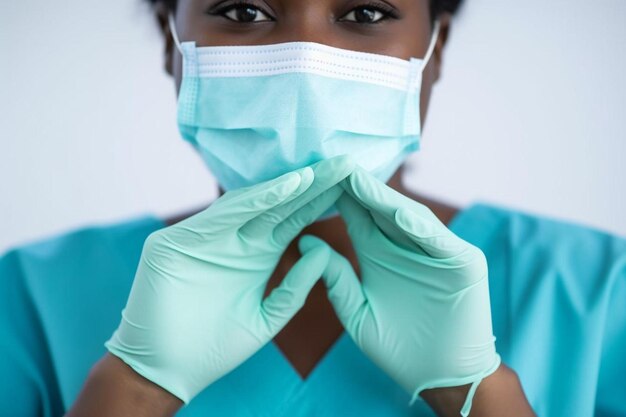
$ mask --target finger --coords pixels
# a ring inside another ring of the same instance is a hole
[[[376,226],[370,213],[367,209],[356,201],[351,195],[344,193],[337,201],[336,205],[343,219],[346,224],[349,235],[353,238],[370,234]]]
[[[269,180],[256,184],[227,191],[211,205],[213,206],[226,203],[230,201],[244,196],[249,193],[263,192],[264,188],[270,187],[274,184],[283,180],[290,173],[285,173],[285,174]],[[310,173],[304,172],[310,170],[309,166],[291,172],[298,172],[302,178],[302,183],[305,183],[307,177]]]
[[[280,203],[282,204],[294,197],[294,194],[304,192],[311,184],[313,180],[313,172],[309,166],[301,169],[290,172],[273,179],[241,189],[233,190],[229,191],[213,203],[210,207],[216,207],[217,209],[226,208],[232,206],[238,206],[242,201],[246,201],[266,193],[274,187],[289,180],[290,175],[298,174],[300,182],[295,190]]]
[[[357,166],[347,179],[342,184],[347,193],[357,200],[361,204],[371,212],[376,220],[376,215],[381,216],[391,223],[395,223],[395,214],[397,209],[401,207],[410,207],[413,211],[427,219],[442,224],[434,214],[428,207],[413,200],[400,193],[387,185],[362,168]]]
[[[355,169],[355,162],[347,155],[341,155],[320,161],[310,166],[314,174],[314,179],[313,183],[309,189],[299,197],[288,203],[271,210],[279,222],[298,212],[303,207],[331,188],[336,186],[340,182],[346,178]]]
[[[423,253],[398,225],[391,221],[384,218],[375,212],[371,212],[346,192],[340,198],[337,203],[337,206],[343,219],[346,224],[348,233],[357,252],[362,249],[364,244],[368,246],[370,242],[385,239],[389,240],[395,245],[411,250],[417,250],[421,253]]]
[[[466,242],[461,239],[448,229],[435,224],[412,211],[406,208],[399,208],[395,214],[395,220],[399,227],[403,229],[412,241],[416,243],[420,248],[430,256],[436,258],[447,258],[455,256],[464,251],[468,246]]]
[[[397,224],[396,213],[399,208],[407,208],[421,218],[423,222],[428,222],[434,227],[447,230],[446,226],[440,221],[428,207],[403,195],[382,182],[362,168],[357,167],[354,171],[341,185],[346,189],[346,194],[350,196],[367,210],[373,222],[384,236],[395,244],[408,250],[417,250],[420,254],[428,255],[415,242],[402,227]]]
[[[280,285],[274,289],[263,301],[260,310],[260,325],[264,330],[268,339],[274,337],[299,310],[303,306],[312,287],[319,278],[328,262],[329,253],[327,248],[319,247],[305,253],[303,255],[287,274]]]
[[[232,197],[222,200],[223,196],[206,209],[195,215],[177,224],[181,227],[185,227],[198,233],[213,233],[233,227],[238,227],[270,209],[287,201],[297,192],[302,192],[306,190],[307,182],[302,180],[312,175],[310,168],[289,173],[269,181],[252,186]]]
[[[322,274],[323,279],[327,288],[329,299],[335,310],[337,315],[344,327],[353,338],[358,339],[358,329],[363,317],[366,313],[369,305],[360,282],[349,261],[333,249],[324,241],[311,235],[305,235],[299,241],[299,247],[301,251],[305,253],[320,248],[326,248],[329,254],[328,263]]]
[[[342,188],[336,185],[328,190],[327,190],[290,216],[276,227],[273,232],[273,238],[276,244],[282,247],[288,245],[304,228],[312,223],[320,217],[325,211],[331,207],[344,192]]]
[[[259,216],[244,226],[240,231],[242,235],[251,237],[258,236],[264,236],[271,233],[274,228],[290,216],[297,212],[321,194],[337,184],[348,176],[354,168],[355,164],[348,156],[344,155],[321,161],[311,166],[313,173],[313,182],[309,188],[292,200],[274,208]],[[308,218],[310,213],[304,212],[301,216]]]

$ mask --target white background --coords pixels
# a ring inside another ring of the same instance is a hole
[[[457,19],[446,54],[443,78],[435,90],[420,152],[412,156],[406,182],[412,189],[462,207],[478,199],[552,217],[574,221],[626,236],[626,0],[469,0]],[[67,1],[20,0],[0,2],[0,250],[90,224],[114,222],[149,213],[166,216],[206,205],[216,195],[215,182],[189,145],[179,139],[175,121],[175,97],[173,85],[162,70],[162,46],[148,9],[139,0]]]

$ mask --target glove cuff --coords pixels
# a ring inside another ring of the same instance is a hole
[[[470,414],[473,398],[480,382],[485,378],[495,372],[499,367],[501,363],[501,358],[496,352],[496,360],[493,366],[483,373],[481,377],[473,382],[469,390],[465,401],[459,413],[464,417],[466,417]]]
[[[459,386],[469,384],[471,384],[462,407],[461,406],[460,415],[464,417],[468,416],[471,410],[472,402],[477,389],[482,380],[495,372],[499,367],[501,363],[501,358],[498,353],[495,353],[494,362],[488,369],[478,374],[467,377],[452,379],[435,383],[424,384],[420,386],[415,390],[409,403],[411,407],[417,399],[421,398],[419,395],[424,389],[442,388]]]

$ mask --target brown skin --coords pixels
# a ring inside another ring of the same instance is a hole
[[[206,10],[219,2],[215,0],[180,0],[175,16],[180,41],[194,40],[201,46],[224,45],[256,45],[295,41],[312,41],[341,48],[405,58],[425,56],[431,33],[428,0],[387,0],[386,4],[394,6],[399,16],[373,24],[339,21],[349,12],[368,3],[363,0],[249,0],[252,5],[274,20],[246,24],[230,21],[224,17],[205,14]],[[94,367],[76,403],[67,416],[172,416],[182,404],[178,399],[136,373],[115,356],[107,354]],[[304,306],[273,340],[302,378],[306,378],[344,330],[328,300],[323,282],[319,281],[312,290]],[[534,416],[515,372],[503,365],[480,384],[474,399],[471,416]],[[342,219],[336,217],[307,226],[302,232],[320,237],[348,259],[358,273],[358,262]],[[424,71],[421,95],[421,121],[425,120],[432,86],[440,77],[444,49],[450,28],[451,16],[443,13],[440,17],[441,29],[433,57]],[[440,416],[458,416],[469,386],[425,390],[421,395]],[[173,76],[178,92],[181,82],[182,58],[176,49],[167,22],[167,9],[160,4],[156,9],[158,21],[164,37],[166,71]],[[444,224],[448,224],[459,209],[413,193],[404,187],[401,180],[403,168],[399,168],[387,185],[403,194],[429,207]],[[295,243],[297,238],[286,250],[268,284],[266,294],[276,287],[300,256]],[[200,210],[195,210],[165,221],[170,226]]]

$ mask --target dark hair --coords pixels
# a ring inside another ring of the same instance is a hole
[[[431,13],[433,17],[445,12],[453,14],[457,11],[463,0],[430,0],[431,8]],[[171,10],[173,10],[176,8],[177,0],[146,0],[152,4],[162,3]]]

